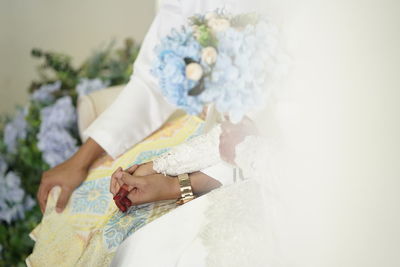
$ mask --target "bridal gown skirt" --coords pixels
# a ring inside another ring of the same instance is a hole
[[[31,232],[31,238],[36,242],[33,252],[25,261],[29,267],[42,266],[109,266],[117,247],[130,235],[143,226],[177,207],[174,201],[164,201],[146,204],[130,208],[127,213],[120,212],[112,200],[112,195],[109,191],[110,178],[113,172],[120,166],[124,168],[149,161],[173,147],[203,132],[203,121],[197,117],[191,116],[184,116],[166,124],[162,128],[115,160],[108,157],[102,158],[92,166],[86,179],[73,193],[67,206],[61,214],[55,213],[55,205],[60,192],[59,188],[54,188],[49,195],[46,210],[41,223]]]

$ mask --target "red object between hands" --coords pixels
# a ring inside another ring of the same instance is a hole
[[[129,190],[128,185],[124,184],[120,187],[120,188],[118,192],[113,198],[116,205],[122,212],[126,212],[129,207],[132,206],[132,202],[127,198],[128,193],[129,195]]]

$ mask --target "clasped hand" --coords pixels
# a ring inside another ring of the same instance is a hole
[[[110,185],[110,192],[115,196],[123,184],[128,185],[129,193],[127,197],[132,203],[132,205],[136,205],[158,201],[164,200],[177,199],[180,195],[180,189],[178,179],[175,177],[167,176],[157,173],[153,170],[152,163],[148,163],[141,165],[134,165],[124,171],[120,166],[112,175]]]

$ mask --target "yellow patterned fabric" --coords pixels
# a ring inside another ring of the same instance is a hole
[[[128,236],[146,224],[161,216],[176,207],[175,201],[164,201],[131,207],[126,213],[119,212],[112,199],[112,195],[109,191],[110,177],[117,167],[127,168],[133,165],[150,161],[170,148],[202,133],[203,129],[203,121],[197,117],[191,116],[184,116],[166,124],[162,128],[115,160],[107,156],[101,159],[93,165],[86,180],[73,193],[68,204],[63,213],[59,214],[55,212],[55,206],[60,192],[59,188],[54,188],[49,195],[45,213],[41,223],[31,232],[31,238],[36,242],[33,252],[26,260],[27,265],[31,267],[56,266],[108,266],[119,244]]]

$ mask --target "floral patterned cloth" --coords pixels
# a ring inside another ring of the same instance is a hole
[[[145,204],[130,208],[126,214],[119,211],[112,200],[112,195],[109,191],[110,177],[117,167],[127,168],[133,165],[149,161],[167,151],[172,147],[202,133],[203,129],[203,121],[196,116],[184,116],[166,124],[159,130],[114,161],[108,156],[104,157],[94,164],[89,172],[87,179],[74,191],[66,208],[62,214],[55,213],[55,206],[60,192],[60,188],[54,188],[49,195],[45,214],[40,224],[32,231],[31,236],[36,242],[33,252],[26,260],[27,266],[108,266],[119,244],[127,237],[146,224],[156,219],[176,207],[175,201],[163,201]]]

